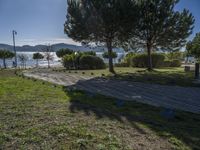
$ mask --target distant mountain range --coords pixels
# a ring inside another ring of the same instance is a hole
[[[54,44],[50,46],[52,46],[52,50],[55,52],[59,50],[59,49],[66,48],[76,51],[89,51],[102,52],[108,49],[104,47],[97,47],[93,48],[85,46],[79,46],[62,43],[58,43],[60,44]],[[16,46],[16,50],[19,52],[42,52],[45,47],[45,45],[37,45],[35,46],[25,45],[23,46]],[[12,51],[13,51],[13,46],[5,44],[0,44],[0,49],[6,49]],[[118,52],[124,51],[121,49],[115,48],[117,49],[113,49]]]

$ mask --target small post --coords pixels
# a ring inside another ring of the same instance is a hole
[[[195,79],[199,79],[199,63],[195,63]]]

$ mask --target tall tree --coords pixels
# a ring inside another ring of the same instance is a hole
[[[83,43],[98,43],[105,44],[108,50],[109,58],[109,71],[114,73],[112,54],[112,50],[115,45],[120,41],[124,41],[130,38],[132,31],[136,25],[138,16],[138,10],[134,0],[68,0],[68,9],[67,20],[64,26],[65,33],[70,37],[76,41]]]
[[[193,40],[188,42],[186,48],[186,50],[189,52],[187,53],[195,57],[196,58],[195,71],[195,78],[198,79],[199,79],[199,71],[200,55],[200,33],[197,33]]]
[[[192,33],[194,21],[195,21],[193,16],[192,15],[189,11],[185,9],[181,12],[175,11],[174,9],[175,5],[180,1],[178,0],[140,0],[139,2],[140,12],[139,10],[140,15],[140,19],[138,25],[137,32],[132,40],[133,40],[139,45],[145,46],[148,54],[148,70],[152,70],[152,60],[151,56],[152,50],[172,50],[180,49],[180,47],[183,47],[186,43],[186,38]]]
[[[0,59],[3,59],[3,65],[5,69],[7,68],[6,63],[6,59],[10,59],[14,57],[16,55],[12,52],[7,50],[0,50]]]
[[[39,60],[44,58],[44,56],[40,53],[34,53],[33,55],[33,59],[36,60],[36,67],[40,66],[39,65]]]

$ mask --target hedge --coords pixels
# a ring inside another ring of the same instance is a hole
[[[63,66],[67,69],[68,69],[74,68],[74,59],[73,55],[65,55],[64,57],[63,55],[62,62]]]
[[[180,67],[181,65],[181,61],[177,59],[176,59],[172,61],[170,67]]]
[[[96,56],[87,55],[83,55],[82,57],[81,55],[80,62],[80,69],[105,69],[106,67],[106,66],[102,59]]]
[[[134,67],[137,67],[144,68],[148,67],[148,55],[146,54],[140,54],[133,56],[131,61],[131,65]],[[152,66],[155,68],[162,67],[163,63],[164,63],[165,57],[163,54],[153,53],[152,56]]]

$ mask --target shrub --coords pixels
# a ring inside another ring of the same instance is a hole
[[[104,59],[105,58],[108,59],[109,57],[109,56],[108,52],[104,52],[102,55]],[[112,52],[111,55],[113,59],[118,57],[117,53],[116,52]]]
[[[92,51],[87,51],[82,53],[84,54],[82,55],[89,55],[96,56],[96,52]]]
[[[61,58],[66,55],[70,55],[74,52],[72,50],[65,48],[67,49],[61,49],[56,52],[57,57]]]
[[[64,57],[63,55],[62,62],[63,66],[67,69],[70,69],[74,67],[74,59],[73,55],[65,55]]]
[[[87,55],[83,55],[82,57],[81,55],[80,62],[80,69],[104,69],[106,67],[105,64],[101,58],[95,56]]]
[[[177,59],[176,59],[172,61],[170,67],[180,67],[181,65],[181,61]]]
[[[165,59],[165,56],[162,54],[153,53],[152,56],[152,61],[153,67],[157,68],[162,67],[163,63]]]
[[[170,67],[172,62],[173,61],[167,60],[164,61],[162,66],[165,67]]]
[[[139,54],[132,57],[131,65],[134,67],[139,67],[144,68],[148,67],[148,55],[146,54]],[[153,53],[152,56],[152,66],[155,68],[162,67],[165,57],[163,54]]]
[[[115,64],[115,67],[127,67],[131,66],[127,63],[124,62],[122,63]]]
[[[131,64],[132,58],[137,54],[133,52],[130,52],[127,54],[126,55],[123,62],[128,65],[127,67],[131,66]]]
[[[133,56],[131,61],[131,65],[134,67],[141,67],[142,68],[147,67],[148,62],[147,59],[147,55],[145,54],[140,54]]]

